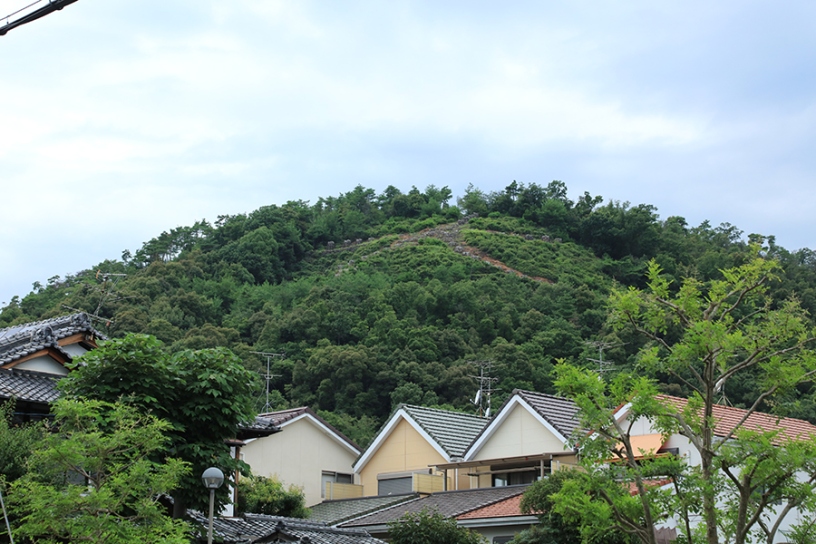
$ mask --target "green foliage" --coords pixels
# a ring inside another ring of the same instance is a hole
[[[13,400],[0,405],[0,485],[13,481],[23,476],[26,471],[26,462],[34,447],[43,434],[43,426],[38,423],[14,426],[13,422],[14,404]]]
[[[201,491],[199,476],[208,466],[219,466],[230,480],[235,470],[248,471],[245,464],[232,458],[223,440],[236,437],[238,424],[255,417],[253,389],[257,388],[257,376],[245,368],[237,357],[225,348],[180,351],[170,355],[156,338],[145,335],[128,335],[123,338],[102,342],[99,347],[74,360],[72,372],[60,382],[60,387],[67,398],[89,398],[110,402],[124,402],[142,412],[156,415],[170,424],[168,448],[178,457],[189,463],[192,471],[184,476],[173,494],[178,503],[204,510],[209,499]],[[225,484],[216,493],[220,505],[229,500],[229,491]]]
[[[67,542],[130,543],[134,542],[187,543],[187,526],[183,521],[168,519],[157,499],[174,488],[189,468],[185,462],[170,457],[156,463],[152,457],[164,451],[168,440],[165,434],[170,428],[170,424],[150,415],[139,414],[128,405],[63,399],[53,405],[55,433],[46,437],[30,458],[28,473],[12,485],[8,500],[18,521],[13,533],[18,541],[46,543]]]
[[[300,518],[308,518],[310,513],[305,504],[305,498],[301,489],[290,485],[287,489],[277,478],[268,478],[260,476],[239,479],[237,509],[239,513],[254,513],[289,517]]]
[[[392,544],[477,544],[487,542],[482,536],[475,532],[457,525],[454,519],[445,518],[437,512],[429,512],[424,510],[417,513],[409,513],[397,520],[388,524],[389,540]]]
[[[606,325],[611,285],[645,289],[644,272],[652,258],[675,287],[686,277],[704,283],[721,276],[719,271],[744,264],[752,254],[739,229],[729,224],[689,226],[681,216],[661,220],[652,206],[623,204],[586,193],[572,200],[563,181],[545,184],[515,182],[491,194],[470,186],[455,207],[448,187],[402,190],[390,186],[380,194],[361,186],[337,196],[265,206],[245,214],[221,216],[211,225],[204,221],[162,233],[137,250],[75,274],[38,283],[30,294],[16,298],[0,312],[0,326],[35,321],[64,313],[66,305],[111,319],[98,324],[110,338],[137,332],[154,335],[175,350],[227,347],[239,355],[253,371],[265,367],[252,351],[286,353],[287,358],[274,364],[276,398],[284,404],[336,411],[361,430],[348,430],[362,441],[387,417],[393,401],[449,404],[465,410],[474,387],[467,361],[492,358],[502,384],[497,403],[517,386],[553,393],[550,371],[558,357],[579,362],[597,355],[584,343],[600,339],[619,345],[607,354],[621,368],[632,370],[647,339],[630,329],[613,330]],[[797,297],[804,309],[816,315],[816,258],[811,250],[788,253],[769,237],[750,235],[766,255],[779,263],[778,281],[767,286],[774,302]],[[816,389],[800,385],[782,403],[788,414],[816,421]],[[728,398],[737,405],[750,405],[760,389],[751,375],[728,379]],[[331,360],[319,362],[316,357],[336,355],[360,372],[348,372]],[[128,274],[113,286],[96,273]],[[659,375],[681,394],[684,386],[676,377]],[[472,215],[460,219],[460,209]]]
[[[724,436],[715,433],[714,407],[723,388],[748,377],[752,382],[753,402],[747,406],[743,420],[761,408],[771,407],[797,393],[799,386],[816,375],[816,353],[812,350],[815,334],[805,312],[796,300],[774,301],[769,286],[781,268],[776,262],[761,258],[753,247],[754,254],[740,266],[722,270],[721,277],[705,283],[691,277],[675,287],[654,260],[648,266],[647,289],[616,289],[611,296],[611,323],[618,329],[632,328],[650,341],[638,354],[639,375],[622,373],[607,384],[592,373],[560,364],[556,384],[561,393],[574,399],[581,409],[581,427],[594,433],[579,438],[585,472],[556,494],[557,511],[580,524],[584,537],[614,526],[646,543],[653,544],[655,524],[670,517],[680,518],[679,529],[688,541],[701,540],[714,544],[722,539],[739,544],[758,538],[773,542],[780,527],[776,522],[798,508],[811,510],[816,500],[812,484],[816,479],[816,445],[811,437],[787,437],[774,430],[745,429],[737,426]],[[631,442],[632,429],[637,422],[647,422],[665,436],[680,434],[686,437],[700,459],[699,466],[690,466],[680,457],[655,457],[636,451]],[[684,390],[689,402],[677,403],[658,396],[654,376],[671,376]],[[616,415],[622,405],[629,406],[625,420]],[[628,483],[637,493],[630,493],[620,482]]]

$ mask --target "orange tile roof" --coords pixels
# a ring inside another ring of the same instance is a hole
[[[476,509],[461,515],[456,518],[457,520],[470,519],[495,518],[501,517],[524,516],[520,509],[520,503],[523,495],[518,495],[481,508]]]
[[[741,427],[754,431],[780,431],[773,443],[778,445],[788,441],[809,439],[816,436],[816,426],[806,421],[792,418],[785,418],[760,412],[753,412]],[[745,415],[748,410],[720,405],[715,405],[712,410],[715,421],[715,427],[714,431],[716,436],[724,437],[729,435],[734,430]],[[657,397],[664,399],[680,410],[688,403],[687,399],[665,395],[661,395]]]

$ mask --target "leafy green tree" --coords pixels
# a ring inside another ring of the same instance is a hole
[[[204,511],[209,498],[202,491],[199,475],[210,466],[219,466],[230,482],[236,469],[249,473],[246,464],[231,457],[224,441],[236,436],[238,425],[254,417],[255,392],[259,389],[256,375],[245,368],[232,352],[224,348],[180,351],[172,354],[167,353],[162,343],[153,337],[144,335],[129,335],[124,338],[101,342],[99,347],[74,360],[71,373],[59,383],[67,398],[85,398],[113,402],[125,402],[143,413],[151,413],[170,423],[168,449],[191,465],[191,472],[184,475],[173,492],[178,517],[188,505]],[[229,501],[229,485],[224,485],[215,493],[220,505]]]
[[[176,486],[182,476],[189,471],[189,465],[177,459],[167,458],[155,463],[153,456],[165,450],[170,424],[151,415],[138,414],[128,405],[63,399],[53,405],[55,433],[45,438],[32,455],[27,474],[12,485],[8,500],[19,519],[13,535],[25,542],[52,543],[63,542],[118,543],[147,542],[180,544],[188,542],[186,523],[166,517],[158,499]]]
[[[585,530],[600,520],[629,532],[643,542],[654,544],[654,525],[671,515],[680,518],[679,528],[687,541],[716,544],[722,540],[741,544],[758,537],[773,542],[779,529],[778,520],[798,508],[811,509],[815,500],[812,482],[816,481],[816,446],[812,437],[790,437],[777,430],[756,430],[743,427],[749,415],[795,394],[796,388],[816,375],[816,354],[813,350],[814,332],[806,315],[795,299],[773,301],[768,286],[780,270],[778,263],[755,255],[741,266],[721,271],[722,277],[705,284],[695,279],[687,279],[676,289],[653,260],[649,266],[646,289],[615,290],[611,298],[613,324],[617,329],[632,328],[650,341],[639,353],[639,371],[647,376],[670,375],[689,397],[688,403],[671,403],[658,397],[655,382],[647,378],[621,375],[607,385],[593,374],[560,364],[556,384],[561,393],[574,399],[581,409],[582,427],[594,431],[594,440],[582,440],[583,463],[588,472],[583,485],[566,486],[558,495],[558,511],[579,520]],[[688,466],[680,459],[670,457],[637,462],[642,455],[631,444],[632,426],[639,420],[650,420],[653,427],[666,436],[676,433],[686,437],[700,458],[699,466]],[[714,408],[724,387],[749,374],[755,386],[755,400],[747,406],[740,420],[724,438],[715,435]],[[624,422],[614,416],[622,403],[630,403],[630,414]],[[637,493],[622,493],[621,481],[631,483]],[[669,490],[655,482],[668,477],[674,489]],[[607,462],[617,455],[619,463]]]
[[[514,544],[570,544],[580,541],[582,536],[579,526],[566,520],[560,513],[556,511],[554,497],[562,488],[567,481],[584,477],[580,473],[569,471],[558,471],[534,483],[525,492],[521,502],[521,511],[526,514],[534,514],[539,517],[540,523],[530,529],[518,534],[514,540]],[[604,533],[593,539],[597,544],[626,544],[630,540],[620,531],[611,530]]]
[[[300,518],[308,518],[310,513],[305,504],[305,498],[302,489],[291,485],[286,487],[276,478],[268,478],[260,476],[239,479],[237,509],[241,513],[254,513],[289,517]]]
[[[36,443],[41,439],[43,432],[42,424],[13,425],[13,417],[15,402],[12,400],[0,405],[0,485],[4,482],[12,482],[26,474],[26,460],[31,453]]]
[[[454,519],[445,518],[437,512],[430,512],[424,510],[417,513],[409,513],[397,520],[388,524],[389,540],[392,544],[479,544],[487,541],[479,534],[466,528],[459,527]]]

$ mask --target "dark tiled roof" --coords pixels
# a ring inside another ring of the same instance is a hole
[[[469,445],[488,423],[489,419],[469,414],[402,404],[401,408],[434,440],[438,443],[451,459],[463,457]]]
[[[323,502],[311,507],[311,520],[335,525],[412,499],[418,498],[418,494],[377,496],[329,501]]]
[[[258,416],[253,419],[253,421],[239,424],[238,429],[238,438],[242,440],[253,438],[261,438],[281,431],[275,422],[269,419]]]
[[[443,516],[448,518],[457,517],[471,511],[491,505],[523,493],[530,486],[508,486],[502,487],[485,488],[435,493],[426,497],[402,503],[397,505],[339,525],[343,527],[367,527],[384,525],[398,519],[408,513],[416,513],[425,510],[438,512]]]
[[[60,396],[56,387],[56,383],[62,376],[45,373],[14,369],[0,369],[0,399],[14,398],[20,401],[42,404],[48,404],[54,401]]]
[[[259,414],[258,417],[269,421],[274,425],[279,426],[302,415],[307,414],[313,417],[343,440],[345,441],[356,450],[360,452],[361,448],[354,442],[318,415],[310,407],[299,407],[290,409]]]
[[[538,414],[544,418],[560,432],[565,438],[569,438],[579,426],[579,408],[572,400],[565,398],[531,391],[519,390],[515,390],[514,393],[526,401]]]
[[[324,524],[300,519],[254,514],[246,514],[241,518],[215,518],[213,524],[214,537],[220,537],[224,543],[236,544],[287,542],[310,542],[314,544],[385,544],[382,540],[370,536],[367,532],[360,530],[334,528]],[[204,538],[198,540],[202,542],[206,541],[207,517],[200,513],[188,511],[189,516],[202,527]]]
[[[74,334],[86,332],[102,339],[106,338],[95,330],[88,315],[84,313],[77,313],[47,320],[8,327],[0,330],[0,365],[6,364],[41,350],[48,348],[59,349],[69,360],[71,356],[59,347],[58,341]]]

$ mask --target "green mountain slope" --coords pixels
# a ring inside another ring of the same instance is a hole
[[[611,345],[602,356],[627,369],[643,339],[610,335],[605,327],[607,294],[614,282],[640,286],[647,259],[654,258],[673,277],[713,278],[719,269],[739,264],[749,251],[740,231],[730,225],[689,227],[681,217],[660,220],[652,206],[608,203],[586,194],[575,202],[566,198],[566,187],[556,181],[545,187],[513,183],[501,193],[484,194],[471,187],[456,207],[447,188],[403,193],[391,187],[380,195],[361,187],[338,197],[261,208],[249,214],[220,217],[213,226],[205,222],[163,233],[135,252],[42,287],[1,309],[0,326],[40,319],[78,309],[101,316],[100,327],[113,336],[129,332],[152,333],[173,349],[229,346],[251,367],[265,372],[266,357],[256,352],[286,354],[271,359],[271,401],[275,408],[307,404],[332,413],[326,417],[363,442],[398,402],[474,409],[470,402],[476,390],[473,361],[491,361],[500,390],[493,399],[496,405],[517,386],[552,393],[550,373],[555,360],[563,357],[573,364],[592,366],[599,353],[593,342],[603,341]],[[816,308],[816,257],[808,250],[791,253],[774,245],[773,239],[752,235],[769,256],[779,259],[786,274],[773,286],[778,301],[795,293],[812,313]],[[803,389],[798,403],[788,407],[793,415],[812,417],[811,391]],[[752,383],[736,384],[728,399],[738,404],[751,399]],[[683,392],[668,382],[667,391]],[[259,408],[266,397],[259,390]]]

